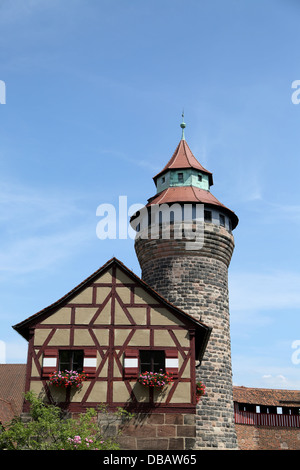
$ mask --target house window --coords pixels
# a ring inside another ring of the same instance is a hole
[[[207,210],[204,210],[204,220],[207,222],[211,222],[212,220],[212,212]]]
[[[161,179],[161,183],[165,183],[165,177],[162,177]]]
[[[220,226],[226,227],[225,226],[225,216],[221,214],[219,214]]]
[[[198,174],[198,182],[202,182],[202,175]]]
[[[165,352],[161,350],[140,350],[139,354],[140,356],[140,372],[142,373],[147,371],[150,372],[158,372],[161,370],[165,371]]]
[[[183,182],[183,173],[178,173],[178,182]]]
[[[59,369],[60,371],[71,370],[79,372],[83,372],[83,367],[84,351],[82,350],[60,350],[59,353]]]

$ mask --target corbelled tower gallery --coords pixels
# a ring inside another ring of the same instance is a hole
[[[237,449],[237,441],[234,422],[231,353],[229,302],[228,289],[228,269],[234,248],[234,239],[232,233],[239,221],[235,213],[218,201],[210,191],[214,176],[197,161],[186,142],[184,133],[185,125],[182,121],[182,137],[172,157],[163,169],[153,179],[158,192],[149,199],[143,217],[138,220],[135,248],[142,272],[142,279],[167,300],[187,313],[209,326],[212,330],[202,362],[197,365],[197,379],[202,381],[206,386],[206,394],[197,406],[196,425],[196,449]],[[169,230],[164,230],[167,212]],[[184,229],[183,223],[189,225],[189,231]],[[190,235],[194,233],[194,241]]]

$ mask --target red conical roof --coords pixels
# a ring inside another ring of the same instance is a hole
[[[165,172],[169,170],[175,169],[180,169],[193,168],[209,175],[209,184],[213,186],[213,180],[212,173],[207,170],[200,164],[191,151],[186,141],[183,138],[179,143],[173,155],[165,167],[153,178],[155,182],[157,178]]]
[[[190,186],[184,187],[170,187],[161,192],[148,200],[148,203],[146,207],[156,204],[160,204],[187,203],[201,203],[207,206],[217,207],[228,214],[232,222],[232,227],[233,229],[237,226],[238,222],[238,218],[235,213],[225,206],[214,196],[210,192],[206,190]]]

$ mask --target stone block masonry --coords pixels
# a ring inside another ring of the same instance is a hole
[[[240,450],[300,450],[300,428],[277,428],[265,426],[252,426],[240,424],[236,424],[236,428]]]
[[[228,269],[234,248],[234,240],[232,235],[223,227],[205,222],[204,239],[204,245],[202,249],[192,251],[186,250],[185,239],[159,239],[155,240],[147,239],[136,239],[135,247],[142,271],[142,279],[169,301],[213,329],[202,363],[197,369],[197,379],[206,384],[206,396],[202,398],[197,408],[196,421],[196,436],[195,449],[211,448],[226,449],[237,449],[237,443],[234,418],[232,382],[231,350],[228,281]]]
[[[190,450],[195,447],[196,433],[195,416],[192,414],[155,413],[153,414],[139,414],[128,422],[119,425],[117,430],[121,433],[118,438],[118,442],[122,450]]]

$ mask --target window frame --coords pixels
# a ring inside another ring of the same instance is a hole
[[[58,352],[58,370],[62,371],[69,370],[76,371],[80,373],[84,370],[84,358],[85,356],[84,349],[60,349]],[[63,364],[67,364],[67,360],[62,360],[62,355],[67,353],[69,355],[68,366],[62,368],[61,365]],[[80,354],[81,356],[80,358],[75,360],[75,354]],[[75,366],[77,368],[74,368],[74,364]]]
[[[123,380],[133,379],[137,379],[139,375],[145,372],[152,372],[146,369],[152,369],[154,372],[154,367],[149,366],[150,362],[146,363],[146,361],[141,360],[141,353],[150,354],[150,355],[161,354],[161,362],[157,361],[157,365],[155,369],[158,373],[162,368],[163,373],[171,373],[174,379],[178,379],[179,367],[178,351],[177,348],[165,348],[161,347],[157,348],[145,348],[142,347],[138,348],[129,348],[125,349],[123,359]],[[142,365],[145,364],[145,367]]]
[[[147,349],[149,350],[140,349],[139,352],[139,369],[140,373],[148,372],[152,372],[155,373],[161,371],[165,372],[166,366],[166,357],[165,350],[161,349],[159,350],[155,350]],[[142,355],[146,356],[146,354],[150,356],[148,361],[146,363],[145,356],[143,360]],[[143,364],[145,364],[144,368]]]
[[[178,183],[183,183],[184,181],[184,174],[183,172],[179,172],[178,174],[177,172]]]
[[[210,210],[204,209],[204,221],[210,223],[212,222],[212,211]]]
[[[221,214],[220,212],[219,217],[219,222],[220,226],[225,227],[226,220],[224,214]]]

